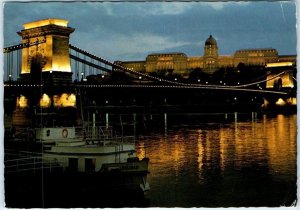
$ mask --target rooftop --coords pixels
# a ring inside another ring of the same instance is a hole
[[[60,26],[67,27],[67,25],[69,21],[61,19],[49,18],[51,19],[45,19],[37,21],[30,22],[25,24],[23,24],[24,29],[29,29],[33,28],[40,27],[48,25],[55,25]]]

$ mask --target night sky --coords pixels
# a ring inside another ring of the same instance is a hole
[[[190,56],[202,56],[204,43],[210,34],[217,39],[220,55],[229,55],[240,49],[259,48],[276,48],[280,55],[287,55],[296,54],[296,2],[290,2],[203,2],[158,2],[152,3],[148,2],[82,2],[48,2],[44,3],[38,2],[19,3],[7,2],[4,6],[4,47],[17,44],[22,39],[15,33],[23,29],[22,24],[37,20],[51,18],[59,18],[69,20],[69,26],[76,29],[71,36],[70,43],[78,47],[111,61],[120,60],[144,60],[149,53],[172,52],[182,52]]]

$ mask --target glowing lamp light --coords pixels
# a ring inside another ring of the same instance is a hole
[[[286,103],[282,98],[279,98],[276,102],[275,104],[279,106],[283,106],[287,104]]]
[[[42,108],[46,108],[50,107],[51,103],[51,99],[50,98],[47,94],[43,94],[41,99],[40,100],[40,105]]]
[[[28,100],[25,96],[21,95],[21,96],[17,98],[17,107],[22,108],[24,108],[28,107]]]
[[[57,107],[76,107],[76,98],[75,94],[70,94],[64,93],[59,96],[60,95],[54,95],[53,98],[54,106]]]
[[[292,97],[292,98],[287,99],[287,103],[289,103],[291,105],[297,105],[297,101],[296,97]]]

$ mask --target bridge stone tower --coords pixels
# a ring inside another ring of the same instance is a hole
[[[20,78],[22,80],[27,80],[39,82],[51,82],[51,84],[59,84],[71,82],[72,76],[69,53],[69,36],[75,29],[67,26],[68,22],[67,20],[57,19],[46,19],[27,23],[23,25],[24,30],[17,32],[22,38],[22,43],[26,43],[28,47],[22,49],[22,68]]]
[[[295,65],[297,65],[295,63],[291,62],[278,62],[276,63],[269,63],[266,65],[266,69],[268,74],[267,78],[266,87],[268,89],[273,89],[278,90],[290,88],[294,88],[295,84],[294,81],[295,79],[293,78],[296,71]]]

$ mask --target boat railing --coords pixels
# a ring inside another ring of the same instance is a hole
[[[116,142],[127,143],[135,143],[135,136],[117,136],[115,137],[116,141]]]
[[[106,142],[118,144],[123,143],[135,143],[135,137],[133,136],[121,136],[115,135],[111,126],[105,127],[107,126],[94,126],[96,127],[89,126],[88,128],[82,129],[77,128],[76,131],[76,136],[78,136],[82,137],[85,141],[89,142],[104,143]]]
[[[135,144],[135,137],[133,136],[120,137],[122,136],[118,137],[110,138],[103,139],[95,138],[88,138],[85,140],[87,144],[92,145],[94,144],[99,145],[121,145],[125,143],[128,144]]]
[[[37,157],[42,156],[42,153],[38,152],[30,151],[18,151],[11,149],[9,149],[5,148],[4,157],[5,160],[19,159],[22,158]]]
[[[90,138],[88,139],[95,138],[93,139],[100,138],[98,139],[110,138],[113,136],[113,132],[112,127],[100,126],[88,126],[84,128],[80,127],[76,127],[75,130],[75,132],[76,136],[84,138]]]
[[[22,158],[7,160],[4,162],[5,168],[5,173],[26,173],[35,174],[42,171],[42,170],[46,170],[50,172],[55,171],[58,169],[62,168],[62,163],[55,159],[53,160],[45,160],[41,157],[29,157],[27,158]]]

